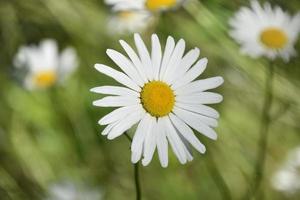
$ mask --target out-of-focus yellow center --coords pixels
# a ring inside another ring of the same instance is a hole
[[[134,16],[134,12],[126,11],[120,11],[118,14],[119,17],[126,20],[129,19]]]
[[[41,72],[36,74],[34,78],[34,80],[35,84],[39,87],[47,87],[51,86],[56,82],[57,78],[56,73],[53,71],[44,71],[46,72]]]
[[[159,81],[152,81],[150,82],[145,84],[141,92],[141,101],[143,106],[145,110],[153,116],[156,117],[162,117],[168,115],[172,110],[174,106],[175,98],[173,91],[166,83]]]
[[[284,48],[284,47],[288,41],[288,38],[285,32],[279,28],[271,27],[266,29],[261,33],[260,38],[261,42],[267,47],[273,49],[280,49]]]
[[[163,8],[167,8],[174,7],[176,4],[176,0],[147,0],[146,3],[146,7],[150,10],[155,11]]]

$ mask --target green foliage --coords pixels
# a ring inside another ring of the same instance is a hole
[[[133,39],[132,35],[122,36],[113,36],[105,29],[110,10],[100,0],[0,0],[0,157],[0,199],[27,200],[40,199],[46,196],[48,186],[53,183],[65,180],[86,184],[97,188],[104,193],[104,197],[109,200],[134,199],[133,170],[130,161],[129,142],[123,136],[111,141],[100,135],[102,128],[96,122],[112,109],[101,109],[92,107],[91,102],[100,97],[89,92],[92,87],[107,84],[114,84],[112,80],[96,72],[92,65],[96,63],[112,64],[105,54],[107,48],[121,50],[117,40],[121,37],[131,43]],[[156,155],[149,167],[141,168],[142,187],[144,199],[154,200],[171,199],[241,199],[249,188],[256,158],[259,125],[261,117],[265,76],[268,63],[265,59],[254,60],[239,53],[239,47],[228,35],[228,20],[240,6],[248,5],[248,1],[203,0],[185,8],[163,14],[156,25],[144,35],[146,42],[151,32],[157,32],[163,42],[169,34],[177,39],[184,38],[190,48],[197,46],[201,49],[201,56],[209,59],[208,69],[203,76],[223,75],[225,82],[219,92],[224,95],[224,102],[216,107],[221,114],[218,130],[219,137],[217,141],[211,141],[198,135],[207,147],[205,156],[195,152],[194,161],[184,166],[180,165],[172,153],[170,153],[170,165],[166,170],[160,167]],[[274,80],[275,96],[274,105],[271,111],[273,117],[270,129],[270,138],[267,152],[266,173],[263,183],[266,199],[274,200],[285,199],[296,199],[296,195],[286,196],[271,188],[271,177],[279,168],[285,159],[288,151],[300,144],[300,118],[300,58],[293,58],[288,64],[276,60],[275,82]],[[80,57],[80,67],[67,83],[48,90],[31,92],[24,90],[13,75],[13,58],[20,45],[37,43],[44,38],[55,38],[59,43],[61,48],[71,45],[75,47]],[[292,13],[299,11],[300,4],[298,0],[274,0],[270,3],[278,4]],[[299,40],[296,46],[299,55]]]

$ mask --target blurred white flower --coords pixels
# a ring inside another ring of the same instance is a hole
[[[113,10],[139,10],[158,11],[170,9],[172,9],[182,4],[185,0],[105,0],[105,3],[113,6]]]
[[[108,125],[101,134],[107,135],[108,139],[113,139],[119,136],[136,124],[138,125],[132,141],[131,149],[132,155],[131,159],[133,163],[137,163],[141,158],[143,153],[142,165],[147,166],[152,159],[156,147],[162,167],[167,167],[168,163],[168,141],[179,161],[183,164],[193,159],[190,150],[189,143],[201,153],[205,152],[205,147],[194,134],[192,128],[211,139],[217,139],[217,135],[213,128],[218,126],[219,112],[204,104],[214,104],[222,101],[222,96],[216,93],[206,91],[220,86],[223,82],[223,77],[216,77],[199,80],[194,80],[205,71],[208,60],[205,58],[198,60],[200,52],[198,48],[192,49],[184,56],[185,46],[185,42],[182,38],[176,44],[174,40],[171,36],[168,37],[164,51],[162,51],[160,42],[156,34],[152,34],[152,49],[150,54],[139,34],[135,34],[134,39],[138,54],[123,40],[120,41],[121,45],[129,57],[129,58],[114,50],[110,49],[107,50],[107,55],[120,67],[123,72],[118,71],[112,68],[102,64],[96,64],[95,67],[98,71],[114,79],[126,87],[114,86],[102,86],[91,89],[92,92],[103,94],[110,95],[99,100],[94,101],[93,105],[101,107],[120,107],[102,118],[99,122],[100,125]]]
[[[58,51],[58,46],[55,40],[47,39],[40,42],[39,46],[24,46],[20,47],[14,59],[14,66],[18,69],[25,69],[26,73],[23,79],[23,83],[26,88],[29,89],[47,88],[57,83],[61,83],[77,68],[78,64],[77,56],[75,50],[71,47],[64,49],[60,54]]]
[[[265,3],[263,7],[255,0],[251,1],[251,8],[242,7],[229,22],[232,28],[230,34],[241,46],[241,52],[255,58],[262,56],[265,56],[270,59],[274,59],[277,57],[281,57],[287,62],[291,56],[295,56],[296,54],[294,47],[296,41],[300,30],[300,12],[292,18],[288,13],[283,11],[280,7],[276,6],[273,10],[269,3]]]
[[[152,22],[153,21],[153,17],[149,12],[145,11],[116,11],[111,17],[108,22],[108,29],[109,33],[118,34],[130,33],[137,32],[141,32],[145,30]]]
[[[287,195],[291,195],[295,193],[300,191],[300,147],[298,147],[290,152],[286,161],[282,167],[277,172],[274,176],[272,180],[272,184],[274,188],[275,189],[282,192],[286,193]]]
[[[100,200],[104,197],[102,197],[102,193],[94,188],[90,188],[86,186],[82,186],[75,184],[71,182],[60,182],[50,186],[48,190],[48,196],[45,200]]]

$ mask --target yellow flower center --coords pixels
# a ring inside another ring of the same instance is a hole
[[[286,33],[282,30],[278,28],[271,27],[266,29],[261,33],[260,38],[261,42],[267,47],[273,49],[280,49],[284,48],[288,40]]]
[[[125,19],[123,20],[127,20],[134,16],[134,13],[129,11],[120,11],[118,14],[120,18]]]
[[[152,81],[150,82],[145,84],[141,92],[141,101],[143,106],[145,110],[153,116],[156,117],[162,117],[168,115],[172,110],[174,106],[175,98],[174,94],[171,88],[166,83],[159,81]]]
[[[35,84],[39,87],[47,87],[51,86],[56,82],[57,78],[56,73],[53,71],[43,71],[45,72],[41,72],[35,75],[34,80]]]
[[[146,6],[148,9],[153,11],[158,10],[164,8],[168,8],[172,7],[176,5],[176,0],[147,0],[146,2]]]

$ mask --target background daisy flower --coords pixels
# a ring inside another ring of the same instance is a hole
[[[141,32],[145,30],[152,22],[153,21],[153,17],[149,12],[145,11],[118,11],[114,13],[113,13],[108,22],[108,29],[109,33],[115,33],[120,34],[137,32]]]
[[[285,162],[281,168],[277,171],[273,177],[272,181],[272,185],[274,189],[282,192],[286,194],[287,196],[291,196],[296,195],[300,193],[300,147],[297,147],[289,152],[287,160]]]
[[[273,60],[277,57],[281,57],[287,62],[291,56],[295,56],[296,52],[294,48],[300,29],[300,13],[292,17],[286,12],[285,12],[278,6],[272,8],[269,3],[265,3],[263,7],[255,0],[251,1],[251,8],[243,7],[240,9],[230,21],[230,25],[232,29],[230,33],[231,37],[235,39],[241,46],[241,51],[255,58],[262,56],[266,56],[268,58]]]
[[[108,5],[112,5],[114,10],[146,10],[154,12],[156,11],[172,9],[182,4],[185,0],[105,0],[105,1]]]
[[[106,107],[120,107],[103,117],[99,122],[100,125],[107,125],[101,135],[107,135],[108,139],[113,139],[121,135],[136,124],[138,124],[133,138],[131,149],[132,154],[131,161],[136,164],[143,156],[142,163],[144,166],[148,165],[152,159],[155,149],[157,149],[160,162],[163,167],[167,167],[168,163],[168,142],[179,161],[183,164],[193,159],[189,147],[189,143],[201,153],[205,153],[205,147],[194,134],[192,128],[211,139],[217,139],[217,135],[213,128],[217,127],[218,112],[205,104],[213,104],[222,102],[222,96],[216,93],[206,91],[220,86],[223,82],[223,77],[216,77],[199,80],[195,79],[202,74],[206,67],[207,63],[207,59],[205,58],[198,60],[200,52],[198,48],[193,49],[184,55],[185,47],[185,42],[182,38],[176,43],[171,36],[168,37],[164,51],[162,51],[160,42],[156,34],[152,35],[151,40],[152,46],[151,53],[149,53],[139,34],[135,34],[134,39],[137,53],[123,40],[119,41],[123,47],[129,58],[114,50],[108,49],[107,54],[123,72],[118,71],[112,68],[102,64],[96,64],[95,67],[98,71],[114,79],[126,87],[120,86],[102,86],[91,89],[92,92],[109,95],[99,100],[93,101],[93,106]]]
[[[76,53],[74,49],[69,47],[65,49],[60,53],[58,51],[58,46],[55,40],[49,39],[45,39],[37,46],[24,46],[20,47],[14,59],[14,65],[17,69],[21,69],[26,71],[25,76],[23,79],[24,88],[31,89],[46,88],[52,86],[57,83],[62,83],[78,66]]]
[[[44,200],[99,200],[103,199],[103,195],[98,189],[98,188],[89,187],[86,185],[80,184],[66,180],[60,182],[56,182],[48,187],[48,193],[49,193],[47,198],[44,198]]]

